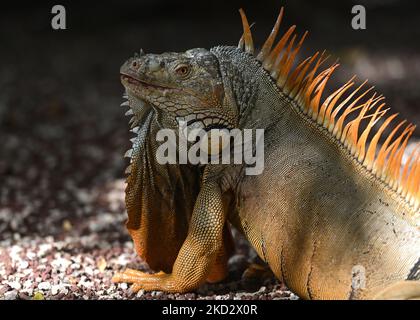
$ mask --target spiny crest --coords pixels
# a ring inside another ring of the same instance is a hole
[[[322,70],[318,71],[328,58],[324,52],[315,54],[305,59],[294,68],[296,57],[308,32],[303,34],[299,41],[294,33],[296,26],[291,26],[274,46],[284,12],[283,6],[272,30],[256,58],[262,65],[283,92],[296,102],[302,113],[324,128],[342,144],[354,157],[377,177],[386,183],[391,188],[403,196],[410,205],[417,211],[420,205],[420,143],[416,146],[407,160],[403,161],[404,152],[407,146],[408,140],[415,130],[415,125],[403,121],[395,123],[397,113],[385,116],[390,108],[385,108],[384,97],[376,93],[372,93],[373,87],[365,88],[367,80],[353,90],[355,76],[327,97],[321,101],[322,95],[328,81],[339,64],[335,62]],[[244,11],[240,8],[240,13],[243,26],[243,34],[238,46],[247,53],[254,54],[254,46],[249,24]],[[385,130],[391,130],[390,134],[386,137]],[[381,138],[386,140],[380,144]],[[372,130],[375,126],[376,132]]]
[[[139,124],[141,118],[134,114],[134,113],[130,106],[129,99],[127,93],[124,93],[123,97],[124,101],[121,105],[121,107],[128,107],[128,109],[125,114],[127,116],[131,117],[129,121],[130,131],[137,135],[140,129]],[[131,172],[132,166],[134,145],[136,140],[135,138],[131,138],[130,141],[132,143],[132,147],[125,152],[124,157],[125,157],[130,159],[130,164],[126,167],[125,172],[125,174],[130,174]]]

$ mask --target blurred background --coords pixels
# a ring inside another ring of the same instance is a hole
[[[387,103],[412,122],[420,124],[420,11],[414,1],[380,0],[305,1],[301,0],[227,1],[159,0],[113,1],[60,1],[67,11],[67,30],[52,30],[51,25],[51,7],[59,2],[1,4],[0,21],[0,299],[29,299],[39,294],[37,298],[127,298],[126,287],[111,285],[109,279],[113,272],[127,266],[148,269],[133,253],[131,242],[124,228],[124,169],[127,164],[122,154],[130,147],[128,127],[123,108],[119,107],[123,90],[119,80],[119,66],[141,47],[147,52],[180,51],[195,47],[209,48],[216,45],[236,45],[242,33],[238,8],[244,8],[253,27],[254,40],[257,46],[262,44],[276,19],[280,6],[284,5],[286,14],[282,24],[282,31],[295,23],[299,34],[310,31],[304,50],[308,54],[324,48],[335,58],[340,57],[341,67],[331,82],[337,85],[356,73],[361,80],[368,78],[387,99]],[[367,11],[367,30],[353,30],[351,26],[351,8],[358,3],[364,5]],[[261,298],[293,297],[282,285],[274,282],[258,294],[249,296]],[[239,273],[253,256],[244,243],[238,240],[238,254],[231,264]],[[241,285],[234,281],[229,286],[183,297],[194,298],[208,296],[220,289],[225,296]],[[169,296],[145,294],[146,298],[165,298]]]

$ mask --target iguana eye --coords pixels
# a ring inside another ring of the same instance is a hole
[[[190,71],[191,69],[189,65],[181,64],[183,65],[178,65],[175,69],[176,74],[181,77],[185,78],[186,77],[190,74]]]

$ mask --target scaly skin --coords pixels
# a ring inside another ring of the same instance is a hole
[[[420,296],[419,283],[405,280],[419,280],[420,242],[418,210],[387,184],[369,171],[335,138],[323,127],[302,113],[300,108],[276,84],[267,72],[255,58],[237,47],[217,47],[210,50],[196,49],[181,53],[149,54],[129,59],[121,68],[121,78],[129,96],[146,102],[157,112],[157,122],[160,127],[177,129],[179,119],[202,123],[203,127],[256,128],[265,129],[265,169],[261,175],[251,176],[245,175],[244,165],[206,165],[192,212],[185,240],[180,248],[174,244],[174,252],[179,250],[171,272],[148,274],[132,270],[114,275],[114,282],[133,282],[133,290],[161,290],[171,292],[183,292],[194,290],[207,279],[222,279],[226,273],[213,270],[225,270],[227,254],[227,220],[239,229],[277,276],[302,298],[323,299],[356,299],[391,296],[388,287],[397,288],[404,298]],[[140,240],[132,236],[140,253],[143,246],[159,251],[161,246],[148,240]],[[132,206],[137,200],[137,196],[128,199],[127,206]],[[150,211],[159,216],[161,210],[151,207]],[[141,234],[151,232],[140,225]],[[188,216],[186,205],[182,213]]]
[[[133,146],[130,157],[132,162],[127,170],[126,206],[128,214],[127,228],[134,241],[136,251],[149,265],[153,270],[161,270],[167,273],[171,271],[179,250],[187,235],[189,222],[198,192],[202,169],[187,165],[161,165],[156,162],[155,156],[158,143],[155,138],[157,130],[164,126],[170,126],[170,119],[158,119],[156,114],[151,107],[131,94],[128,89],[128,101],[122,105],[129,105],[133,130],[137,135],[133,140]],[[225,244],[218,254],[217,264],[213,268],[207,279],[210,282],[218,282],[227,275],[227,260],[233,249],[233,244],[227,224],[224,233],[224,240]]]
[[[255,88],[256,93],[264,88],[264,96],[256,95],[255,107],[265,112],[251,113],[244,127],[248,127],[259,114],[265,115],[257,126],[265,128],[265,144],[271,145],[266,150],[265,170],[261,175],[253,176],[238,174],[236,184],[237,214],[230,216],[230,221],[244,233],[263,260],[269,264],[274,273],[302,298],[323,299],[371,298],[378,292],[397,280],[405,280],[420,256],[420,239],[418,222],[404,217],[414,215],[413,209],[404,203],[401,198],[391,192],[379,181],[373,178],[349,156],[348,152],[321,130],[300,115],[273,85],[265,82],[265,72],[254,69],[252,61],[242,54],[242,63],[251,67],[243,75],[245,79],[261,79],[259,88]],[[366,271],[366,289],[360,292],[352,290],[352,269],[361,265]],[[274,103],[276,110],[269,110]]]

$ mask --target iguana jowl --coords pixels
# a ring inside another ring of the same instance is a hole
[[[401,162],[407,142],[416,127],[403,121],[396,124],[396,114],[389,115],[382,97],[363,84],[355,88],[354,77],[323,100],[322,92],[338,63],[321,70],[328,57],[317,52],[295,66],[295,60],[306,34],[298,41],[293,26],[274,44],[283,13],[282,9],[272,31],[258,54],[254,54],[253,40],[245,14],[241,11],[244,32],[238,47],[221,46],[210,49],[193,49],[183,53],[141,54],[128,60],[121,68],[121,77],[136,122],[141,124],[131,155],[132,161],[126,200],[129,217],[128,226],[139,254],[156,269],[165,271],[149,275],[133,269],[114,275],[113,281],[134,283],[133,290],[143,289],[182,292],[193,290],[207,280],[221,280],[226,273],[226,263],[231,247],[228,222],[239,229],[274,273],[302,298],[322,299],[335,298],[342,299],[399,296],[406,298],[420,297],[420,232],[420,148],[416,148],[402,169]],[[261,128],[265,130],[265,168],[262,174],[254,176],[244,174],[244,165],[207,165],[203,168],[185,165],[159,166],[152,158],[156,149],[155,134],[157,128],[178,128],[179,119],[207,127],[218,126],[229,128]],[[176,189],[183,200],[174,205]],[[160,203],[173,203],[165,207]]]

